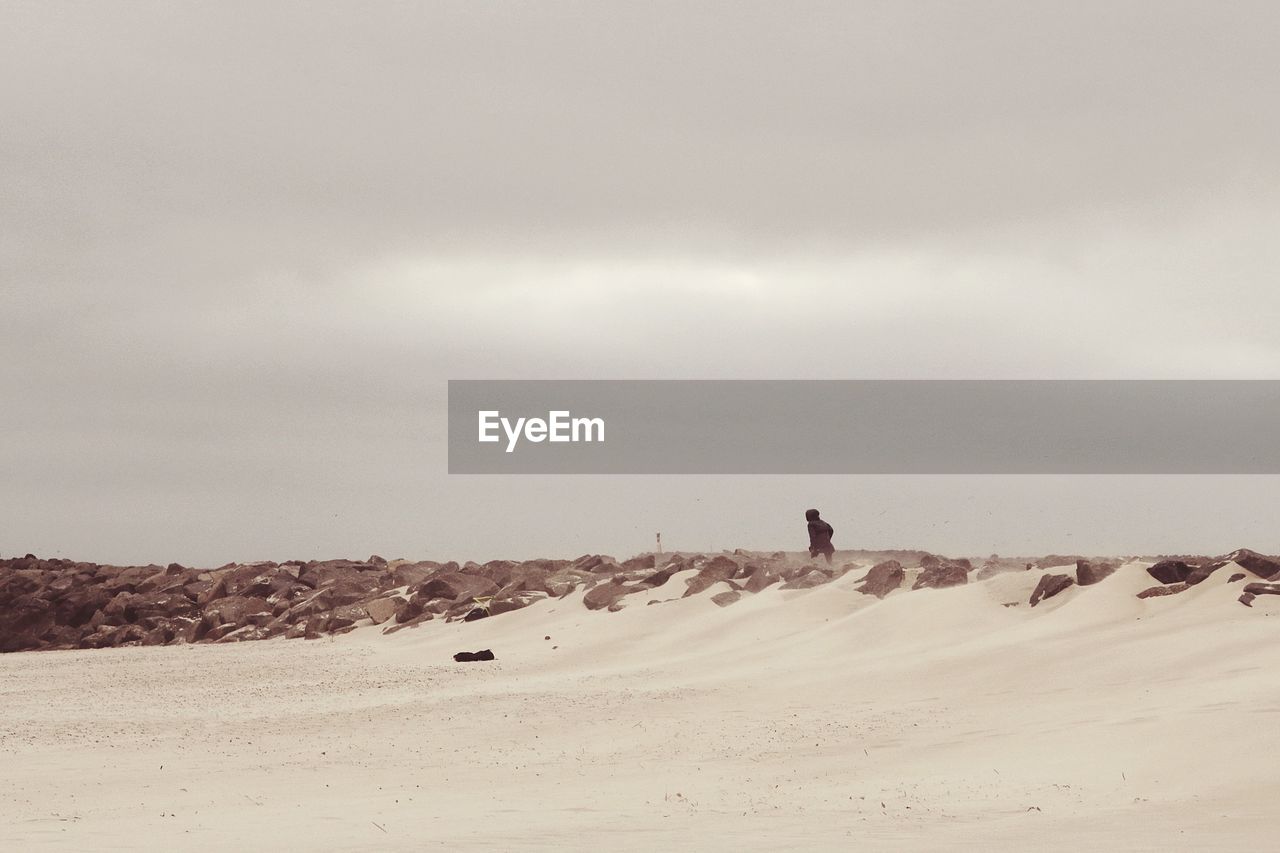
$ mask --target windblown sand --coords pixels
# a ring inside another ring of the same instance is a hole
[[[575,595],[475,623],[431,623],[387,637],[373,626],[338,638],[0,655],[0,850],[468,850],[1196,850],[1273,850],[1280,763],[1280,682],[1273,665],[1280,597],[1260,596],[1252,609],[1239,605],[1225,569],[1183,594],[1140,601],[1133,595],[1153,582],[1134,564],[1096,586],[1071,589],[1031,610],[1026,601],[1042,571],[1017,572],[960,588],[895,593],[882,602],[853,591],[855,574],[813,590],[768,590],[721,609],[706,595],[646,607],[684,587],[683,582],[639,596],[622,613],[588,612]],[[454,664],[454,651],[493,649],[495,663]]]

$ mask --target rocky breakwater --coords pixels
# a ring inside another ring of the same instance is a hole
[[[486,564],[382,559],[235,563],[215,569],[191,569],[178,564],[122,567],[32,556],[0,560],[0,652],[256,640],[277,637],[310,639],[347,632],[360,625],[381,625],[384,633],[394,633],[433,620],[471,620],[495,617],[547,598],[563,598],[579,590],[586,609],[616,611],[631,605],[657,604],[703,595],[722,608],[774,586],[783,591],[815,589],[856,570],[860,576],[846,590],[880,598],[899,592],[956,586],[1031,567],[1024,561],[989,561],[976,572],[969,561],[916,552],[897,552],[898,558],[869,563],[816,564],[802,557],[737,551],[732,554],[643,555],[621,562],[604,555],[585,555],[575,560],[490,561]],[[1247,584],[1240,600],[1249,605],[1257,595],[1280,594],[1280,559],[1243,549],[1222,557],[1160,560],[1144,570],[1158,584],[1139,594],[1141,598],[1176,594],[1231,566],[1231,584],[1245,579],[1276,582]],[[1074,586],[1104,588],[1119,564],[1077,558],[1076,575],[1045,574],[1031,596],[1033,606]]]

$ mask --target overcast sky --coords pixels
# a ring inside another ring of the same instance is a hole
[[[669,548],[803,548],[803,509],[819,505],[843,547],[923,547],[950,554],[1221,552],[1240,546],[1280,552],[1279,478],[795,477],[450,478],[444,467],[445,380],[459,378],[1280,378],[1280,110],[1280,8],[1273,3],[268,3],[1,2],[0,19],[0,555],[30,552],[106,562],[185,562],[361,556],[473,559],[641,552],[660,529]]]

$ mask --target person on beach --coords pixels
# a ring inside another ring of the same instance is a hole
[[[820,554],[824,555],[828,564],[832,563],[832,556],[835,550],[831,540],[834,533],[832,526],[820,518],[818,509],[808,509],[806,515],[810,543],[809,550],[811,558],[816,557]]]

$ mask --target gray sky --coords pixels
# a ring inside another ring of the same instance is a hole
[[[643,551],[659,529],[670,547],[802,547],[804,507],[820,505],[844,547],[924,547],[951,553],[1225,551],[1241,545],[1280,552],[1276,478],[593,478],[465,478],[444,473],[444,391],[447,378],[1279,378],[1280,151],[1280,12],[1273,3],[863,3],[587,4],[7,2],[0,10],[0,551],[119,562],[350,556],[473,558]]]

